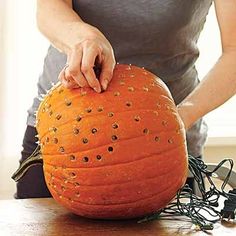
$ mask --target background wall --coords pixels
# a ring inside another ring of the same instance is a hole
[[[48,45],[48,41],[37,31],[35,20],[35,5],[36,1],[28,0],[14,1],[16,0],[1,0],[0,17],[0,75],[2,79],[0,85],[0,156],[1,160],[0,171],[0,198],[8,198],[13,195],[15,183],[9,178],[18,165],[18,160],[20,157],[21,145],[25,127],[27,110],[32,103],[33,97],[37,94],[36,85],[39,75],[42,69],[43,61]],[[205,149],[205,160],[213,162],[225,157],[236,158],[236,96],[223,106],[206,116],[209,126],[209,136],[207,145]],[[212,8],[209,15],[203,32],[199,41],[200,53],[200,57],[197,63],[200,78],[202,78],[216,61],[221,52],[219,34],[213,8]]]

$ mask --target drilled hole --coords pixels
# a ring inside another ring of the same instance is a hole
[[[168,139],[168,143],[172,144],[173,143],[173,139]]]
[[[139,116],[135,116],[134,119],[136,122],[139,122],[141,118]]]
[[[61,89],[58,91],[59,93],[60,94],[65,90]]]
[[[77,122],[81,121],[82,117],[81,116],[77,116],[76,119]]]
[[[128,86],[128,91],[133,92],[134,90],[134,88],[130,86],[129,88]]]
[[[112,124],[112,128],[115,129],[119,128],[118,127],[118,125],[119,124],[116,123]]]
[[[55,127],[50,127],[49,130],[50,131],[56,132],[57,130],[57,128]]]
[[[76,197],[80,197],[80,193],[78,191],[75,195]]]
[[[158,102],[156,106],[157,106],[158,109],[162,108],[161,107],[160,103]]]
[[[76,187],[80,186],[80,183],[79,182],[75,182],[74,185]]]
[[[130,107],[132,104],[129,100],[127,103],[126,101],[126,106]]]
[[[87,157],[83,157],[82,161],[83,159],[83,162],[88,162],[89,160],[89,158]]]
[[[66,189],[64,186],[61,186],[61,190],[64,192]]]
[[[143,131],[144,134],[148,134],[149,132],[149,131],[146,127]]]
[[[108,149],[109,152],[113,152],[113,147],[109,146]]]
[[[57,114],[56,117],[57,120],[60,120],[62,116],[59,114]]]
[[[67,106],[69,106],[73,103],[71,101],[67,100],[65,100],[66,107]]]
[[[97,160],[101,160],[102,159],[101,155],[98,155],[96,156]]]
[[[73,172],[69,172],[71,173],[69,174],[71,178],[75,178],[76,176],[77,175]]]
[[[114,113],[113,112],[109,112],[108,115],[108,117],[113,117],[114,115]]]
[[[160,141],[160,137],[156,136],[155,139],[156,142],[159,142]]]
[[[81,91],[81,96],[84,96],[88,93],[86,91]]]
[[[65,151],[64,147],[60,147],[59,150],[61,153],[64,153]]]
[[[165,126],[167,126],[168,122],[166,121],[162,121],[162,125]]]
[[[91,113],[92,111],[92,109],[91,108],[87,108],[86,111],[87,113]]]
[[[73,155],[70,155],[69,157],[71,161],[75,161],[76,159],[77,158]]]
[[[73,131],[73,132],[75,135],[79,134],[79,129],[78,128],[74,128]]]
[[[58,143],[58,139],[56,138],[54,138],[53,141],[54,144],[57,144]]]
[[[116,92],[115,91],[114,96],[120,96],[120,92]]]
[[[53,112],[51,110],[49,113],[49,116],[52,116],[53,114]]]
[[[84,144],[88,143],[88,139],[87,138],[83,138],[82,141]]]
[[[51,104],[47,104],[46,102],[45,107],[46,108],[50,108],[51,106]]]
[[[121,85],[125,85],[125,83],[122,79],[119,83]]]
[[[143,87],[143,90],[147,92],[149,91],[148,87]]]
[[[98,129],[94,128],[90,131],[94,134],[98,131],[96,130]]]
[[[111,137],[113,141],[115,141],[119,138],[115,135],[111,135],[113,136]]]
[[[100,112],[104,111],[103,110],[103,107],[99,107],[97,111]]]
[[[49,137],[46,137],[46,142],[49,142]]]

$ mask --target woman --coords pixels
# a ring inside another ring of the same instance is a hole
[[[235,0],[224,1],[220,0],[214,0],[221,34],[223,52],[218,61],[200,84],[194,64],[198,57],[197,40],[202,29],[212,0],[151,0],[147,1],[143,0],[114,1],[106,0],[101,1],[91,0],[38,0],[37,13],[38,26],[42,33],[47,37],[54,47],[50,47],[45,60],[43,72],[39,79],[38,88],[40,94],[45,94],[50,87],[52,82],[56,83],[59,78],[65,87],[71,88],[89,86],[99,93],[109,86],[116,61],[122,63],[133,64],[144,67],[163,79],[169,88],[178,107],[179,113],[187,130],[187,138],[188,152],[195,157],[201,156],[203,147],[206,137],[207,128],[201,117],[223,103],[236,93],[236,7]],[[45,184],[41,167],[36,167],[31,169],[17,185],[16,198],[39,197],[45,197],[50,196]],[[36,131],[34,127],[35,121],[34,113],[37,109],[39,104],[39,97],[36,97],[32,106],[29,110],[26,133],[25,134],[21,161],[30,155],[36,147]],[[93,68],[95,64],[101,64],[102,71],[98,81],[96,78]]]

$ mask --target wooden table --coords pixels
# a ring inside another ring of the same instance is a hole
[[[0,235],[3,236],[52,236],[81,236],[120,236],[124,235],[131,236],[147,236],[156,235],[160,236],[177,235],[207,235],[206,233],[200,231],[196,231],[190,222],[185,218],[176,218],[162,219],[150,222],[139,224],[137,224],[135,220],[119,221],[113,221],[91,220],[76,216],[57,204],[53,199],[46,199],[9,200],[0,200]],[[215,225],[214,231],[209,231],[209,235],[218,235],[223,236],[228,235],[232,236],[236,235],[236,222],[223,222]]]

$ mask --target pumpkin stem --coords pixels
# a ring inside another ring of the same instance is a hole
[[[26,159],[21,163],[19,167],[12,176],[11,178],[15,181],[17,182],[25,175],[29,168],[35,165],[41,164],[43,163],[43,159],[40,150],[40,146],[37,146],[37,147],[33,153]]]

